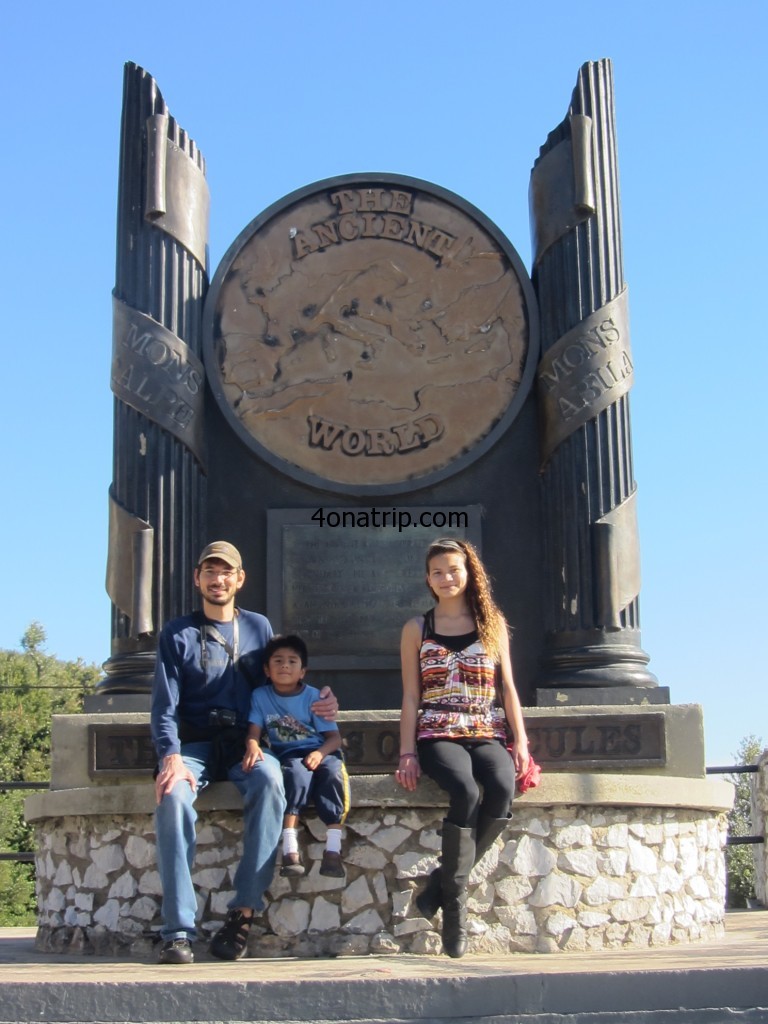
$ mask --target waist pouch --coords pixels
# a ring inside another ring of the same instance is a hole
[[[212,781],[227,780],[229,769],[242,760],[245,753],[245,742],[248,728],[241,726],[209,727],[198,727],[182,720],[179,724],[179,739],[182,744],[203,741],[212,743],[212,749],[208,763],[209,775]]]

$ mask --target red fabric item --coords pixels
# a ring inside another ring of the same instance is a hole
[[[517,789],[519,793],[524,793],[528,790],[534,788],[539,785],[541,774],[541,768],[539,764],[535,762],[531,755],[526,772],[516,780]],[[515,747],[511,743],[507,748],[511,756]]]

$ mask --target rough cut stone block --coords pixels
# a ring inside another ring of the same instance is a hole
[[[353,847],[349,851],[345,857],[345,863],[362,868],[367,871],[379,871],[384,869],[388,862],[387,858],[384,853],[380,850],[367,845],[360,844]]]
[[[555,867],[557,858],[556,853],[552,850],[546,847],[542,841],[525,836],[519,842],[512,864],[512,868],[515,873],[525,876],[539,876],[546,875]]]
[[[405,840],[411,836],[411,832],[404,828],[397,826],[390,827],[381,829],[375,832],[369,837],[369,841],[378,848],[383,849],[390,853],[397,849]]]
[[[559,869],[578,875],[593,878],[598,875],[598,867],[597,852],[592,848],[585,848],[576,850],[564,851],[558,857],[557,865]]]
[[[310,904],[304,900],[288,899],[283,901],[278,905],[271,905],[268,910],[268,917],[270,925],[276,934],[280,936],[295,936],[304,933],[307,929],[310,918]]]
[[[351,883],[346,888],[342,895],[341,906],[343,914],[354,914],[363,907],[371,904],[373,900],[370,889],[364,876],[361,875]]]
[[[591,828],[584,824],[577,824],[575,823],[560,830],[555,839],[555,846],[559,849],[576,846],[583,846],[588,847],[593,845],[593,833]]]
[[[123,848],[113,841],[110,845],[99,847],[93,850],[92,857],[92,862],[105,873],[108,874],[123,867],[125,860],[125,854]]]
[[[352,933],[359,933],[371,935],[383,930],[384,924],[378,912],[374,909],[370,909],[362,912],[346,922],[344,926],[345,930]]]
[[[614,920],[621,922],[631,922],[640,920],[647,916],[649,908],[649,904],[647,900],[641,899],[628,899],[616,901],[612,906],[611,911]]]
[[[320,896],[314,902],[309,925],[309,932],[325,932],[337,930],[340,925],[340,916],[339,909],[337,905],[328,901],[324,897]]]
[[[591,907],[609,904],[614,900],[622,898],[626,895],[627,879],[611,878],[603,876],[596,879],[594,883],[587,888],[584,893],[584,902]]]
[[[538,907],[545,907],[558,905],[570,908],[576,907],[584,887],[574,879],[559,873],[554,872],[543,878],[528,901],[531,906]]]
[[[125,845],[125,857],[131,867],[142,870],[151,866],[155,863],[156,857],[155,845],[144,838],[136,835],[130,835],[127,839]]]

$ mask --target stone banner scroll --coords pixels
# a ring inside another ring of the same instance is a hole
[[[113,336],[112,389],[116,396],[181,441],[195,456],[199,463],[204,463],[203,403],[204,391],[204,369],[202,363],[178,336],[150,317],[113,299]]]
[[[154,547],[154,531],[150,524],[129,513],[119,505],[110,492],[109,509],[109,536],[111,540],[108,556],[106,590],[115,607],[128,617],[139,635],[151,632],[153,627],[152,610],[152,570]]]
[[[556,448],[570,435],[589,420],[595,418],[630,390],[633,382],[633,366],[630,353],[626,289],[613,300],[591,314],[555,342],[542,357],[537,372],[537,380],[541,427],[541,459],[545,464]]]
[[[574,228],[596,213],[594,181],[592,118],[572,113],[569,118],[569,138],[562,140],[546,151],[536,163],[531,175],[530,198],[532,213],[532,237],[535,261],[552,245]]]
[[[145,218],[174,238],[192,254],[201,266],[207,266],[207,251],[209,208],[209,193],[203,170],[169,135],[169,115],[155,114],[147,119],[147,179],[145,209]]]

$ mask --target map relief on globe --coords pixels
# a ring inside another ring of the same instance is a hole
[[[535,354],[531,338],[532,294],[527,276],[512,246],[482,215],[452,194],[414,179],[380,175],[375,178],[356,176],[316,184],[286,198],[253,222],[232,245],[213,281],[206,308],[206,362],[212,389],[229,423],[253,449],[291,475],[348,490],[396,490],[445,476],[484,450],[509,426],[531,384]]]

